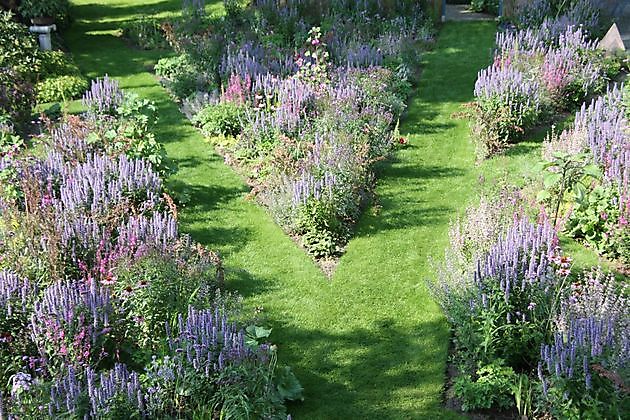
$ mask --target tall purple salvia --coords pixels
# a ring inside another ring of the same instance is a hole
[[[530,287],[544,289],[553,283],[555,278],[550,271],[552,259],[557,252],[558,240],[556,232],[553,226],[546,218],[537,223],[533,223],[523,216],[516,218],[505,234],[490,250],[487,255],[478,260],[474,275],[474,282],[484,294],[491,283],[498,285],[503,293],[506,301],[510,299],[511,293],[518,290],[523,291]]]
[[[87,108],[90,115],[100,116],[113,114],[115,110],[124,100],[124,94],[120,87],[119,83],[115,79],[111,79],[107,74],[103,77],[92,81],[90,88],[84,95],[82,99],[83,105]]]

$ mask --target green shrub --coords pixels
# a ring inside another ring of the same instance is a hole
[[[40,80],[53,76],[74,75],[80,75],[80,70],[68,55],[62,51],[54,50],[56,51],[41,51],[41,67],[39,73]]]
[[[35,88],[37,93],[37,100],[41,103],[64,101],[78,97],[88,89],[88,81],[83,77],[79,75],[62,75],[48,78],[36,84]]]
[[[594,188],[575,203],[566,227],[568,233],[575,238],[584,240],[592,246],[599,252],[614,259],[618,259],[625,264],[630,264],[630,232],[627,227],[627,222],[622,221],[622,216],[619,206],[619,195],[616,187],[607,187],[599,185]]]
[[[13,132],[13,128],[8,121],[2,121],[2,118],[0,118],[0,157],[4,157],[6,155],[10,155],[15,153],[25,146],[24,140]]]
[[[11,122],[15,125],[19,130],[23,124],[29,121],[35,101],[34,91],[31,83],[24,78],[23,74],[13,69],[0,67],[0,114],[6,115]]]
[[[320,258],[338,255],[342,252],[341,244],[345,243],[350,233],[348,227],[339,216],[335,203],[331,200],[320,200],[312,199],[300,207],[295,222],[295,232],[301,236],[302,246],[312,255],[316,258]]]
[[[162,78],[165,85],[174,96],[179,99],[184,99],[199,91],[208,91],[212,90],[212,83],[197,69],[193,63],[193,59],[186,54],[183,54],[178,56],[163,58],[159,60],[155,67],[155,71],[158,76]]]
[[[54,18],[56,23],[63,26],[69,23],[70,9],[70,4],[68,0],[21,0],[20,5],[18,10],[23,17],[29,19],[44,17],[50,17]]]
[[[470,3],[470,7],[472,11],[479,12],[485,12],[497,15],[498,13],[499,0],[472,0]]]
[[[122,153],[131,158],[144,159],[151,163],[156,171],[165,176],[173,171],[163,145],[157,141],[150,129],[156,121],[156,107],[152,101],[140,98],[136,93],[127,93],[122,103],[116,110],[117,115],[121,117],[115,133],[116,140],[111,144],[116,153]]]
[[[480,368],[476,371],[477,378],[473,380],[470,375],[459,376],[455,382],[454,390],[456,396],[462,400],[462,410],[467,411],[482,409],[488,409],[494,407],[502,409],[507,409],[514,406],[513,389],[517,381],[517,376],[511,367],[504,366],[503,361],[498,359],[487,365]]]
[[[180,74],[194,72],[194,67],[190,59],[186,54],[176,56],[163,58],[159,59],[154,68],[156,75],[166,79],[172,80]]]
[[[121,299],[128,322],[126,336],[144,348],[155,348],[163,339],[165,324],[171,321],[173,316],[178,313],[186,313],[189,305],[199,308],[209,307],[215,297],[217,267],[208,261],[190,261],[189,265],[182,264],[174,258],[168,259],[161,255],[149,255],[131,264],[120,264],[116,273],[117,279],[114,286],[117,295]]]
[[[142,19],[125,24],[122,30],[122,36],[133,45],[146,50],[159,49],[167,49],[169,45],[165,37],[165,34],[159,22],[152,19]]]
[[[10,68],[24,75],[27,80],[31,81],[35,80],[36,74],[39,70],[40,64],[40,53],[35,36],[29,32],[26,26],[14,21],[14,15],[9,12],[0,12],[0,47],[0,68]]]
[[[29,318],[27,313],[21,310],[22,304],[16,299],[12,299],[16,302],[12,302],[14,310],[8,313],[3,305],[0,309],[0,384],[3,386],[9,383],[12,375],[22,371],[24,363],[23,357],[33,356],[37,354],[36,348],[31,339],[28,329]]]
[[[193,123],[201,128],[206,136],[212,137],[217,136],[237,136],[241,131],[241,107],[232,103],[222,103],[215,105],[210,105],[200,111],[192,120]]]

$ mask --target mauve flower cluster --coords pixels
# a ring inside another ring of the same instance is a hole
[[[89,114],[105,115],[113,113],[117,106],[118,106],[124,101],[124,94],[118,82],[114,79],[109,78],[107,74],[103,77],[92,81],[90,88],[84,95],[82,99],[82,103],[87,109]]]
[[[624,333],[613,328],[614,320],[603,320],[590,317],[584,318],[572,319],[566,331],[561,333],[557,332],[554,336],[553,344],[542,345],[540,352],[541,361],[538,366],[538,375],[543,385],[543,392],[547,393],[548,383],[543,371],[545,370],[557,378],[565,378],[569,380],[577,378],[583,378],[587,389],[591,389],[591,378],[592,374],[590,364],[602,356],[616,342],[616,334]],[[629,341],[625,332],[626,347]],[[628,358],[619,362],[625,365]]]
[[[627,106],[624,100],[622,88],[616,85],[611,88],[606,95],[593,99],[589,105],[584,104],[576,114],[574,131],[584,133],[585,147],[592,155],[595,162],[602,167],[605,176],[608,181],[618,186],[623,205],[630,206],[629,188],[630,180],[630,140],[629,123],[627,117]]]
[[[107,413],[114,397],[122,397],[127,404],[143,416],[153,417],[162,413],[161,409],[175,403],[162,401],[165,389],[172,387],[177,382],[180,386],[184,386],[192,370],[209,379],[214,377],[229,367],[244,363],[266,365],[270,360],[270,348],[264,344],[255,350],[245,343],[245,332],[227,319],[225,312],[221,309],[196,310],[191,307],[185,317],[180,314],[177,323],[177,330],[174,335],[167,327],[169,355],[160,360],[154,357],[153,363],[146,371],[148,386],[143,385],[140,380],[140,375],[121,363],[116,363],[111,371],[96,372],[91,366],[84,369],[70,366],[52,383],[48,411],[51,416],[67,412],[76,412],[83,397],[87,396],[90,407],[90,417],[97,418]]]
[[[478,260],[476,269],[474,273],[474,282],[479,288],[482,298],[490,284],[497,284],[504,295],[506,302],[510,299],[510,294],[516,291],[523,292],[527,287],[547,288],[555,279],[550,271],[552,259],[557,252],[558,240],[555,229],[549,221],[544,218],[538,223],[532,223],[526,217],[515,218],[514,223],[485,256]]]
[[[65,120],[50,129],[50,135],[47,139],[48,147],[63,156],[64,160],[71,161],[84,161],[88,155],[94,153],[96,148],[94,144],[90,144],[85,140],[93,130],[92,125],[77,116],[68,116]]]
[[[571,285],[570,292],[561,304],[561,311],[556,321],[556,330],[553,343],[542,345],[540,354],[541,360],[538,366],[538,374],[546,394],[548,386],[553,385],[556,379],[582,381],[587,389],[591,389],[593,371],[599,369],[598,374],[609,374],[613,372],[624,372],[630,361],[630,310],[627,297],[627,284],[619,285],[612,274],[606,276],[599,267],[586,272],[579,281]],[[615,383],[617,387],[624,383]]]
[[[496,100],[508,107],[512,113],[522,118],[529,113],[539,114],[542,101],[539,82],[535,79],[530,77],[512,66],[504,64],[495,64],[479,72],[474,91],[476,99],[482,103],[493,100]]]
[[[6,310],[6,315],[10,317],[15,310],[15,305],[17,304],[18,308],[25,312],[28,301],[31,299],[33,292],[32,287],[28,279],[22,278],[12,271],[3,268],[0,272],[0,309]]]
[[[143,417],[147,415],[145,407],[145,395],[142,390],[138,373],[131,371],[123,364],[117,363],[112,370],[98,373],[91,367],[81,371],[69,365],[64,373],[53,382],[50,392],[50,401],[48,405],[48,414],[51,418],[68,413],[76,413],[83,402],[83,398],[87,397],[89,404],[89,414],[86,413],[86,418],[101,418],[109,413],[109,407],[114,397],[124,397],[130,407],[135,407]]]
[[[254,351],[245,343],[245,332],[228,320],[226,314],[220,308],[200,310],[189,307],[187,316],[179,315],[177,322],[177,331],[174,335],[170,330],[166,333],[170,351],[177,364],[178,373],[182,373],[185,366],[189,366],[208,377],[217,372],[221,371],[229,364],[239,364],[248,360],[253,361],[261,357],[265,357],[264,353]]]
[[[82,282],[58,281],[44,290],[41,297],[33,306],[30,328],[33,339],[39,350],[42,364],[51,370],[63,366],[88,367],[95,362],[94,357],[103,357],[103,349],[97,347],[97,342],[111,329],[109,320],[112,310],[109,293],[106,289],[98,286],[94,280]]]
[[[128,202],[130,206],[130,211],[135,208],[140,213],[153,209],[159,204],[162,187],[160,178],[152,169],[150,164],[143,160],[132,160],[121,154],[117,159],[102,155],[88,155],[85,163],[66,166],[66,170],[61,173],[59,179],[46,180],[55,184],[59,184],[58,191],[54,191],[52,197],[46,197],[48,203],[52,204],[59,213],[68,212],[87,212],[93,216],[99,217],[110,211],[113,206]]]
[[[521,316],[536,294],[554,284],[552,259],[557,252],[557,237],[552,225],[543,216],[536,224],[529,221],[525,214],[525,202],[519,190],[503,189],[497,195],[483,196],[478,205],[467,208],[465,218],[452,224],[449,233],[450,245],[445,251],[444,261],[439,264],[433,263],[438,279],[429,284],[431,292],[444,309],[451,322],[456,322],[457,314],[464,310],[473,313],[486,308],[491,294],[501,294],[500,299],[507,303],[521,301]]]
[[[97,249],[113,257],[133,256],[140,246],[146,251],[153,249],[163,250],[178,237],[176,223],[172,215],[164,210],[163,188],[160,178],[147,161],[139,159],[130,159],[123,155],[114,158],[101,154],[86,154],[84,162],[66,161],[61,153],[52,150],[46,158],[13,163],[19,170],[20,176],[19,183],[25,193],[24,206],[29,214],[44,218],[54,213],[55,219],[46,223],[48,234],[33,240],[38,242],[40,252],[51,256],[59,255],[76,265],[83,263],[92,266],[94,255],[93,251]],[[114,258],[104,257],[111,260],[110,264],[115,263]]]
[[[590,31],[596,29],[599,21],[599,6],[596,0],[576,0],[568,2],[554,2],[551,0],[532,0],[534,1],[519,2],[515,15],[517,25],[521,28],[539,28],[553,38],[561,33],[569,26],[582,26]]]
[[[547,30],[528,28],[510,32],[498,33],[496,39],[497,46],[494,62],[489,68],[480,71],[475,86],[476,109],[475,130],[478,134],[479,150],[486,155],[493,154],[525,131],[540,123],[547,114],[573,106],[574,102],[603,89],[606,78],[603,61],[596,49],[596,42],[589,39],[583,27],[565,26],[560,33],[551,35]]]

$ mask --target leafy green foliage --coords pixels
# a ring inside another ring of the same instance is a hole
[[[220,136],[235,136],[239,134],[241,130],[241,123],[240,121],[242,112],[240,107],[233,103],[226,102],[214,105],[210,105],[201,110],[192,120],[193,124],[201,128],[204,134],[209,137]]]
[[[576,199],[566,227],[567,232],[573,237],[584,240],[595,248],[600,253],[605,254],[613,259],[617,259],[626,264],[630,264],[630,235],[627,221],[622,220],[619,204],[619,195],[617,189],[609,186],[597,185],[593,189]]]
[[[246,328],[247,335],[246,340],[247,345],[253,348],[259,346],[261,341],[269,337],[273,329],[267,329],[263,327],[255,325],[251,325]]]
[[[589,163],[589,154],[585,153],[571,154],[564,152],[555,152],[553,160],[543,163],[542,168],[545,172],[543,179],[544,189],[538,193],[537,198],[540,201],[549,200],[554,207],[553,220],[555,225],[558,219],[561,204],[573,201],[581,202],[585,200],[590,181],[601,179],[601,172],[596,165]]]
[[[29,32],[27,27],[15,21],[13,13],[0,11],[0,39],[3,41],[0,44],[0,68],[9,68],[21,74],[29,81],[33,81],[39,69],[41,60],[38,45],[35,36]]]
[[[181,54],[176,56],[163,58],[158,61],[154,68],[157,75],[161,77],[171,93],[178,99],[183,99],[198,91],[209,91],[212,84],[202,76],[192,58],[187,54]]]
[[[80,75],[80,70],[73,61],[70,55],[62,51],[56,50],[52,50],[50,51],[41,51],[40,54],[41,59],[39,75],[40,79],[45,79],[52,76],[73,75]]]
[[[51,17],[55,19],[57,23],[63,24],[67,24],[69,20],[70,4],[68,0],[21,0],[20,2],[19,11],[22,16],[29,19],[44,17]]]
[[[61,101],[61,102],[76,98],[83,94],[88,87],[88,82],[83,76],[71,75],[65,75],[61,76],[53,76],[39,82],[34,86],[37,93],[37,98],[38,102],[44,103]]]
[[[475,121],[473,125],[473,139],[476,145],[478,157],[483,158],[487,157],[505,149],[510,142],[515,142],[529,129],[546,118],[547,110],[543,107],[537,107],[530,103],[530,99],[525,97],[521,98],[517,97],[513,100],[520,105],[515,107],[513,103],[505,103],[501,98],[493,96],[478,101],[473,105],[475,116]]]
[[[274,377],[274,382],[276,385],[279,396],[283,399],[291,401],[304,400],[303,393],[304,390],[300,383],[295,376],[290,367],[284,366],[276,369]]]
[[[169,79],[174,79],[179,74],[193,72],[194,68],[188,56],[182,54],[177,56],[160,58],[154,67],[154,71],[158,76]]]
[[[499,0],[472,0],[470,3],[470,8],[475,12],[486,12],[494,14],[498,14]]]
[[[172,321],[171,317],[178,313],[186,313],[189,304],[197,308],[207,307],[214,300],[214,291],[216,284],[216,268],[212,265],[193,267],[192,272],[189,265],[185,265],[175,260],[169,260],[157,255],[149,255],[130,265],[121,263],[116,271],[117,280],[114,285],[115,291],[122,302],[130,330],[123,333],[130,342],[135,342],[143,348],[154,349],[162,340],[165,324]]]
[[[560,380],[548,391],[546,407],[554,418],[569,419],[606,419],[623,418],[630,408],[630,396],[605,375],[593,374],[591,388],[586,388],[584,380]]]
[[[0,307],[0,389],[3,389],[6,384],[10,383],[10,378],[18,372],[22,371],[24,363],[24,356],[27,360],[31,357],[35,357],[37,353],[36,349],[30,338],[27,326],[29,322],[28,314],[21,310],[22,305],[20,301],[12,302],[14,309],[11,313],[7,313],[4,307]]]
[[[14,133],[12,127],[2,124],[2,121],[0,121],[0,157],[17,153],[21,149],[25,146],[24,140],[19,136]]]
[[[153,19],[141,18],[141,19],[126,23],[122,29],[122,37],[124,38],[133,45],[146,50],[163,49],[167,49],[169,45],[165,37],[165,34],[159,21]]]
[[[301,236],[301,243],[307,251],[315,257],[320,258],[340,254],[342,250],[339,245],[347,238],[350,232],[348,228],[338,216],[336,206],[333,200],[310,200],[299,208],[297,216],[295,220],[295,232]]]
[[[112,146],[114,151],[123,153],[132,158],[143,158],[150,162],[158,172],[164,176],[172,172],[174,168],[168,159],[163,145],[157,140],[151,129],[157,121],[155,104],[150,100],[142,98],[134,93],[128,93],[121,104],[116,109],[116,115],[120,117],[116,125],[103,134]]]
[[[496,359],[492,363],[480,367],[476,372],[476,378],[473,380],[470,375],[459,376],[456,380],[454,385],[455,395],[462,399],[462,410],[467,411],[496,407],[502,409],[506,409],[514,406],[513,387],[517,380],[517,376],[511,367],[507,367],[501,359]]]

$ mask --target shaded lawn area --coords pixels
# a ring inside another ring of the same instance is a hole
[[[179,13],[181,1],[103,1],[73,0],[76,22],[64,37],[81,70],[92,78],[106,73],[120,81],[122,86],[156,102],[160,119],[156,134],[180,169],[169,182],[173,189],[190,194],[191,201],[180,212],[181,230],[206,245],[223,253],[228,287],[244,295],[246,308],[264,307],[263,315],[273,329],[272,340],[279,346],[279,360],[292,366],[305,389],[305,401],[288,407],[296,419],[357,419],[446,418],[458,416],[441,408],[449,335],[446,319],[428,294],[423,280],[430,276],[429,255],[439,257],[447,243],[448,221],[462,211],[477,194],[480,174],[491,180],[505,173],[517,178],[529,169],[538,151],[537,144],[521,155],[497,159],[476,168],[467,121],[451,117],[470,99],[477,71],[490,62],[495,30],[494,23],[449,23],[442,29],[435,50],[426,55],[422,79],[400,131],[409,137],[410,145],[378,168],[377,205],[365,212],[332,280],[327,279],[304,253],[286,236],[263,209],[246,199],[248,188],[192,127],[148,69],[164,52],[134,50],[115,35],[122,22],[145,16],[165,17]],[[210,3],[209,12],[220,12],[220,1]]]

